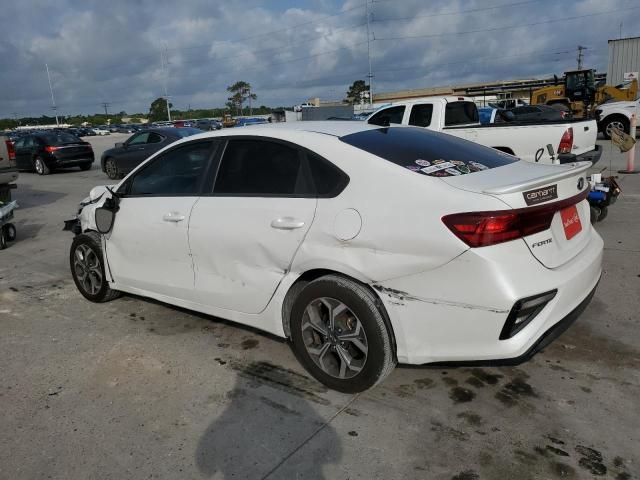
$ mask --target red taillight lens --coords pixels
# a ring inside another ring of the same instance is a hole
[[[558,154],[564,154],[571,153],[573,145],[573,140],[574,138],[572,126],[566,130],[561,139],[558,148]]]
[[[15,161],[16,158],[15,147],[12,141],[10,140],[6,140],[5,142],[9,158],[10,161]]]
[[[549,229],[554,216],[557,211],[580,202],[587,197],[589,190],[588,188],[579,194],[568,199],[542,206],[509,210],[461,213],[444,216],[441,220],[458,238],[471,247],[481,247],[493,245],[531,235]]]
[[[45,146],[44,150],[48,153],[52,153],[59,149],[59,147],[53,146]]]

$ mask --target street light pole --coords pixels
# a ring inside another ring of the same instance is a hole
[[[47,62],[45,64],[48,80],[51,95],[52,103],[52,110],[54,111],[55,115],[56,122],[56,126],[59,126],[59,121],[57,113],[57,107],[55,102],[54,93],[52,87],[50,75]]]
[[[165,98],[168,117],[168,121],[171,122],[171,117],[169,97],[167,91],[168,62],[168,56],[167,47],[165,43],[164,53],[161,49],[161,62],[163,74],[164,98]]]
[[[366,16],[367,24],[366,22],[367,28],[367,50],[369,73],[368,71],[369,87],[369,104],[371,107],[373,100],[373,94],[372,77],[373,79],[371,63],[370,44],[370,21],[369,4],[369,0],[365,0],[365,8]]]

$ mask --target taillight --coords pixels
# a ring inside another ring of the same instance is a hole
[[[9,158],[9,161],[15,161],[16,158],[15,147],[12,141],[10,140],[6,140],[5,142]]]
[[[488,246],[497,244],[531,235],[549,229],[554,216],[557,211],[580,202],[586,198],[589,192],[588,188],[579,194],[559,202],[541,206],[509,210],[474,212],[462,213],[447,215],[442,218],[443,223],[461,240],[472,248]]]
[[[52,153],[58,150],[59,148],[60,147],[52,146],[45,146],[44,150],[48,153]]]
[[[558,154],[564,154],[571,153],[573,145],[573,139],[574,139],[572,127],[569,127],[564,133],[560,141],[558,148]]]

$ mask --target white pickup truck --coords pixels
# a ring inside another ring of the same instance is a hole
[[[379,125],[399,124],[417,126],[449,134],[506,152],[527,161],[546,163],[569,163],[579,161],[590,161],[596,164],[603,150],[596,143],[598,128],[595,120],[570,121],[520,122],[513,122],[485,125],[480,125],[477,106],[471,99],[464,97],[429,97],[424,99],[394,103],[377,110],[366,119],[368,123]]]

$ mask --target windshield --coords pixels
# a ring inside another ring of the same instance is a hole
[[[498,167],[518,161],[517,158],[471,142],[459,139],[450,135],[429,131],[419,127],[391,127],[364,131],[343,136],[339,139],[348,144],[412,171],[425,175],[441,177],[462,175]]]

